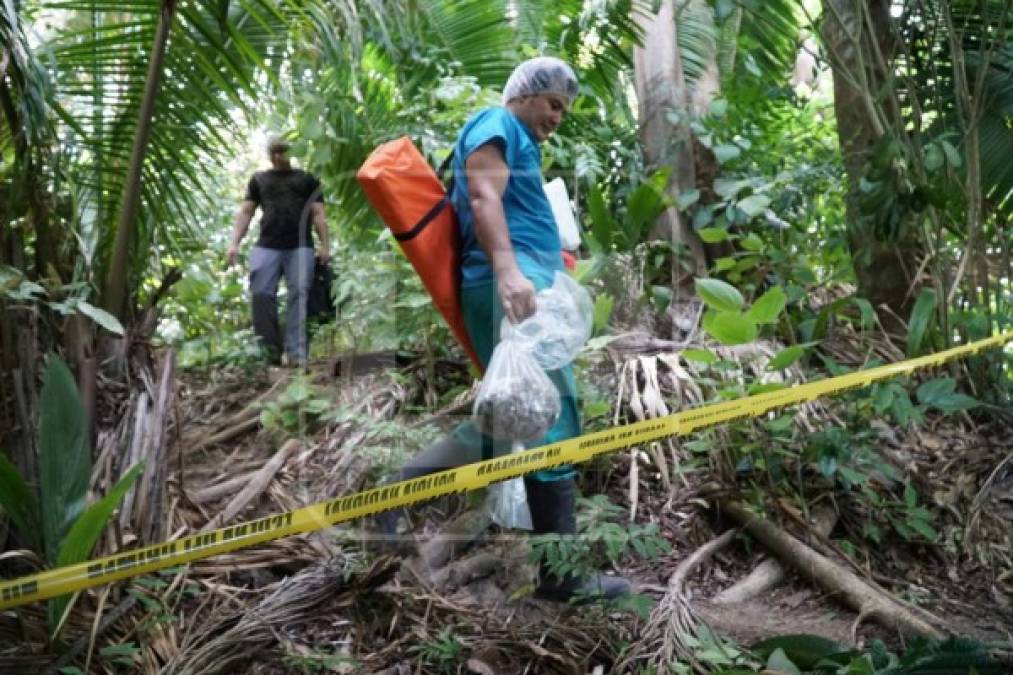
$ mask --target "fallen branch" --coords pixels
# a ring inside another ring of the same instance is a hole
[[[202,528],[202,532],[219,528],[239,514],[249,503],[263,492],[279,470],[285,463],[290,455],[300,447],[299,441],[294,439],[286,442],[264,466],[250,479],[249,483],[240,493],[235,496],[225,508]]]
[[[639,671],[644,666],[653,667],[660,671],[672,663],[683,661],[692,663],[697,670],[705,673],[695,661],[693,648],[686,644],[686,638],[698,636],[698,628],[703,622],[694,613],[685,589],[688,578],[699,566],[732,541],[738,530],[731,529],[700,547],[680,563],[669,578],[667,591],[654,608],[636,646],[626,659],[616,667],[617,672]]]
[[[856,627],[864,617],[873,618],[889,627],[932,638],[942,638],[942,633],[926,621],[916,616],[889,595],[874,588],[848,570],[807,546],[762,517],[754,513],[741,503],[723,500],[720,504],[721,511],[743,525],[748,532],[783,562],[830,593],[838,596],[860,615]]]
[[[255,477],[257,472],[251,471],[230,478],[188,494],[189,500],[195,504],[202,504],[219,500],[233,494],[249,483]]]
[[[740,604],[754,598],[778,585],[784,580],[786,573],[785,569],[776,558],[767,558],[758,565],[747,575],[731,586],[723,590],[713,597],[712,603],[720,605]],[[837,521],[838,515],[832,507],[827,506],[816,510],[812,516],[813,526],[818,533],[824,536],[829,535]]]

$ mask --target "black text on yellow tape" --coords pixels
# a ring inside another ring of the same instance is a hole
[[[71,565],[0,583],[0,610],[79,591],[83,589],[236,550],[283,537],[318,530],[331,525],[453,493],[472,490],[538,470],[588,461],[596,456],[676,435],[682,435],[741,418],[756,417],[775,410],[864,387],[872,383],[975,354],[1013,341],[1013,331],[931,355],[721,403],[710,404],[663,417],[604,430],[544,446],[325,501],[302,508],[110,556]]]

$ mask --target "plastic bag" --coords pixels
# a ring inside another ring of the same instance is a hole
[[[501,330],[502,339],[517,341],[530,351],[538,365],[545,370],[557,370],[570,363],[589,338],[592,330],[594,309],[589,295],[585,289],[567,274],[556,272],[553,286],[536,294],[537,309],[534,314],[518,324],[512,326],[505,318]]]
[[[535,361],[524,345],[515,340],[505,339],[496,346],[479,390],[473,410],[473,421],[480,432],[497,439],[516,441],[530,441],[542,437],[557,420],[561,410],[560,396],[556,387]]]
[[[580,230],[575,218],[565,183],[562,178],[558,177],[542,186],[548,199],[558,230],[562,249],[566,251],[574,251],[578,249],[581,243]]]
[[[531,514],[526,497],[526,490],[523,478],[514,478],[490,486],[487,495],[486,508],[493,521],[502,528],[532,530]],[[523,444],[515,443],[512,451],[516,452],[524,450]]]

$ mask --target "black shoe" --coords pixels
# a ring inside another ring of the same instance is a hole
[[[525,481],[534,534],[556,533],[573,536],[576,532],[576,517],[575,513],[576,487],[573,480],[543,481],[528,476]],[[561,579],[552,573],[542,564],[539,571],[540,580],[535,592],[535,596],[558,601],[589,601],[599,599],[613,599],[631,592],[631,583],[624,578],[595,573],[585,578],[566,575]]]
[[[546,572],[543,567],[540,573],[540,582],[535,591],[536,597],[562,602],[573,601],[580,603],[598,600],[611,600],[631,593],[633,587],[626,578],[596,573],[582,580],[569,574],[560,582],[556,576]]]

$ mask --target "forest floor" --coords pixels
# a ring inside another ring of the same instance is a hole
[[[214,557],[134,583],[128,593],[120,583],[101,601],[106,613],[130,603],[122,618],[107,628],[96,645],[137,644],[129,660],[140,672],[203,673],[221,669],[249,673],[371,672],[578,673],[629,672],[693,655],[702,662],[731,664],[738,648],[771,637],[805,632],[859,648],[878,638],[895,648],[910,637],[853,612],[829,593],[789,569],[785,582],[748,600],[722,605],[714,598],[767,557],[762,547],[741,533],[698,567],[674,599],[668,584],[675,568],[703,545],[738,524],[718,514],[704,487],[715,479],[708,463],[686,463],[678,479],[666,486],[647,453],[626,451],[582,468],[581,490],[603,493],[628,511],[631,504],[631,465],[636,462],[636,523],[656,522],[672,549],[653,561],[626,556],[610,571],[629,577],[638,593],[657,603],[651,613],[597,603],[577,606],[535,599],[526,536],[486,524],[480,497],[456,495],[413,509],[412,556],[375,555],[368,524],[350,523]],[[165,531],[176,535],[277,513],[370,487],[410,454],[467,415],[467,390],[438,414],[419,413],[448,380],[466,380],[459,368],[445,363],[427,371],[416,362],[380,364],[316,362],[305,379],[312,387],[293,391],[294,370],[270,368],[211,370],[182,374],[177,393],[181,418],[172,451]],[[847,503],[835,504],[842,517],[828,538],[792,525],[789,507],[773,519],[827,555],[841,557],[832,542],[851,537],[853,569],[934,622],[939,631],[991,643],[1013,642],[1013,475],[1008,428],[975,425],[968,416],[952,416],[907,431],[883,426],[876,436],[891,460],[917,479],[932,509],[939,544],[914,544],[887,533],[877,545],[854,538],[862,511]],[[94,625],[97,591],[88,591],[67,629],[68,638],[87,635]],[[287,399],[327,401],[324,414],[281,421]],[[613,391],[622,366],[605,357],[592,371],[601,374],[600,390]],[[687,626],[698,632],[672,640],[671,627]],[[275,424],[260,424],[265,409],[277,415]],[[441,536],[451,522],[455,537]]]

